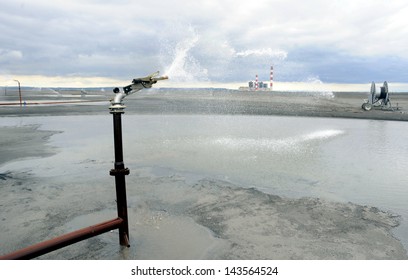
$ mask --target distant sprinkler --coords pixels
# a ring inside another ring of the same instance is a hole
[[[255,86],[255,90],[258,90],[259,85],[258,82],[258,75],[256,74]]]
[[[270,89],[272,92],[273,88],[273,66],[271,66],[270,73]]]

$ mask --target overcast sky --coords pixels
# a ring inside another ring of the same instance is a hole
[[[269,66],[274,65],[274,78],[278,81],[305,81],[316,79],[329,83],[365,83],[375,81],[408,82],[408,2],[404,0],[309,0],[305,1],[283,0],[232,1],[224,0],[187,1],[183,0],[154,1],[124,0],[109,1],[97,0],[0,0],[0,75],[3,82],[18,77],[47,81],[55,78],[71,80],[94,81],[127,80],[159,70],[175,81],[200,82],[246,82],[258,74],[261,80],[269,80]]]

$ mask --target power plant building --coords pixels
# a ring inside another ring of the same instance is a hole
[[[254,81],[250,81],[248,82],[249,90],[267,90],[268,88],[268,83],[260,81],[258,82]]]
[[[256,75],[256,77],[255,81],[249,81],[248,83],[248,87],[240,87],[240,90],[259,91],[257,90],[264,91],[272,91],[273,89],[273,66],[271,66],[270,71],[270,75],[269,88],[267,82],[259,81],[258,80],[258,75]]]

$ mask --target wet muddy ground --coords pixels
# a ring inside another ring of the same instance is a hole
[[[214,178],[202,176],[191,177],[179,173],[163,174],[153,167],[138,167],[131,170],[131,175],[127,176],[130,236],[131,248],[121,248],[118,244],[118,235],[115,231],[107,233],[40,257],[42,259],[407,259],[406,251],[400,242],[393,236],[392,231],[402,221],[399,215],[378,208],[374,205],[360,205],[306,197],[294,199],[263,192],[257,189]],[[2,126],[0,117],[0,255],[74,230],[116,217],[114,183],[108,172],[112,162],[110,158],[78,158],[77,165],[93,172],[63,175],[53,172],[54,168],[50,167],[50,173],[45,176],[46,170],[41,170],[41,177],[36,170],[36,159],[40,168],[45,167],[47,158],[65,151],[50,144],[53,136],[64,134],[64,128],[53,131],[44,130],[40,125],[28,125]],[[179,97],[173,98],[148,94],[129,101],[129,114],[164,112],[203,113],[235,109],[233,115],[257,108],[260,115],[266,110],[265,103],[248,101],[238,98],[233,102],[215,102],[212,94],[195,102]],[[344,107],[344,103],[360,100],[354,97],[343,100],[331,98],[314,102],[309,99],[298,98],[285,100],[270,97],[268,102],[275,102],[276,108],[267,110],[279,115],[281,110],[285,110],[286,114],[308,114],[313,116],[331,114],[343,103],[343,111],[336,116],[357,116],[367,113],[355,108]],[[104,105],[51,107],[23,108],[0,108],[1,116],[44,115],[51,118],[55,115],[88,115],[107,110]],[[382,118],[406,118],[405,111],[383,113]],[[317,114],[316,103],[336,104],[329,110]],[[32,160],[23,168],[17,168],[17,163]],[[297,112],[288,111],[288,107],[295,108]],[[231,97],[226,93],[224,100]],[[81,139],[66,139],[76,141]]]

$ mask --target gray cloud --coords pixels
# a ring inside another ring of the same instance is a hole
[[[403,0],[390,1],[374,0],[369,2],[357,0],[331,1],[318,0],[306,1],[274,1],[260,0],[255,3],[244,1],[124,1],[73,0],[69,1],[19,1],[3,0],[0,15],[0,75],[28,75],[124,78],[157,70],[170,71],[173,77],[181,81],[198,81],[229,82],[250,80],[257,73],[265,73],[266,79],[270,64],[276,65],[276,79],[291,81],[305,80],[309,76],[317,76],[328,82],[366,82],[367,78],[380,79],[383,74],[377,67],[392,70],[394,80],[405,82],[408,57],[406,47],[408,41],[405,17],[408,12],[408,4]]]

